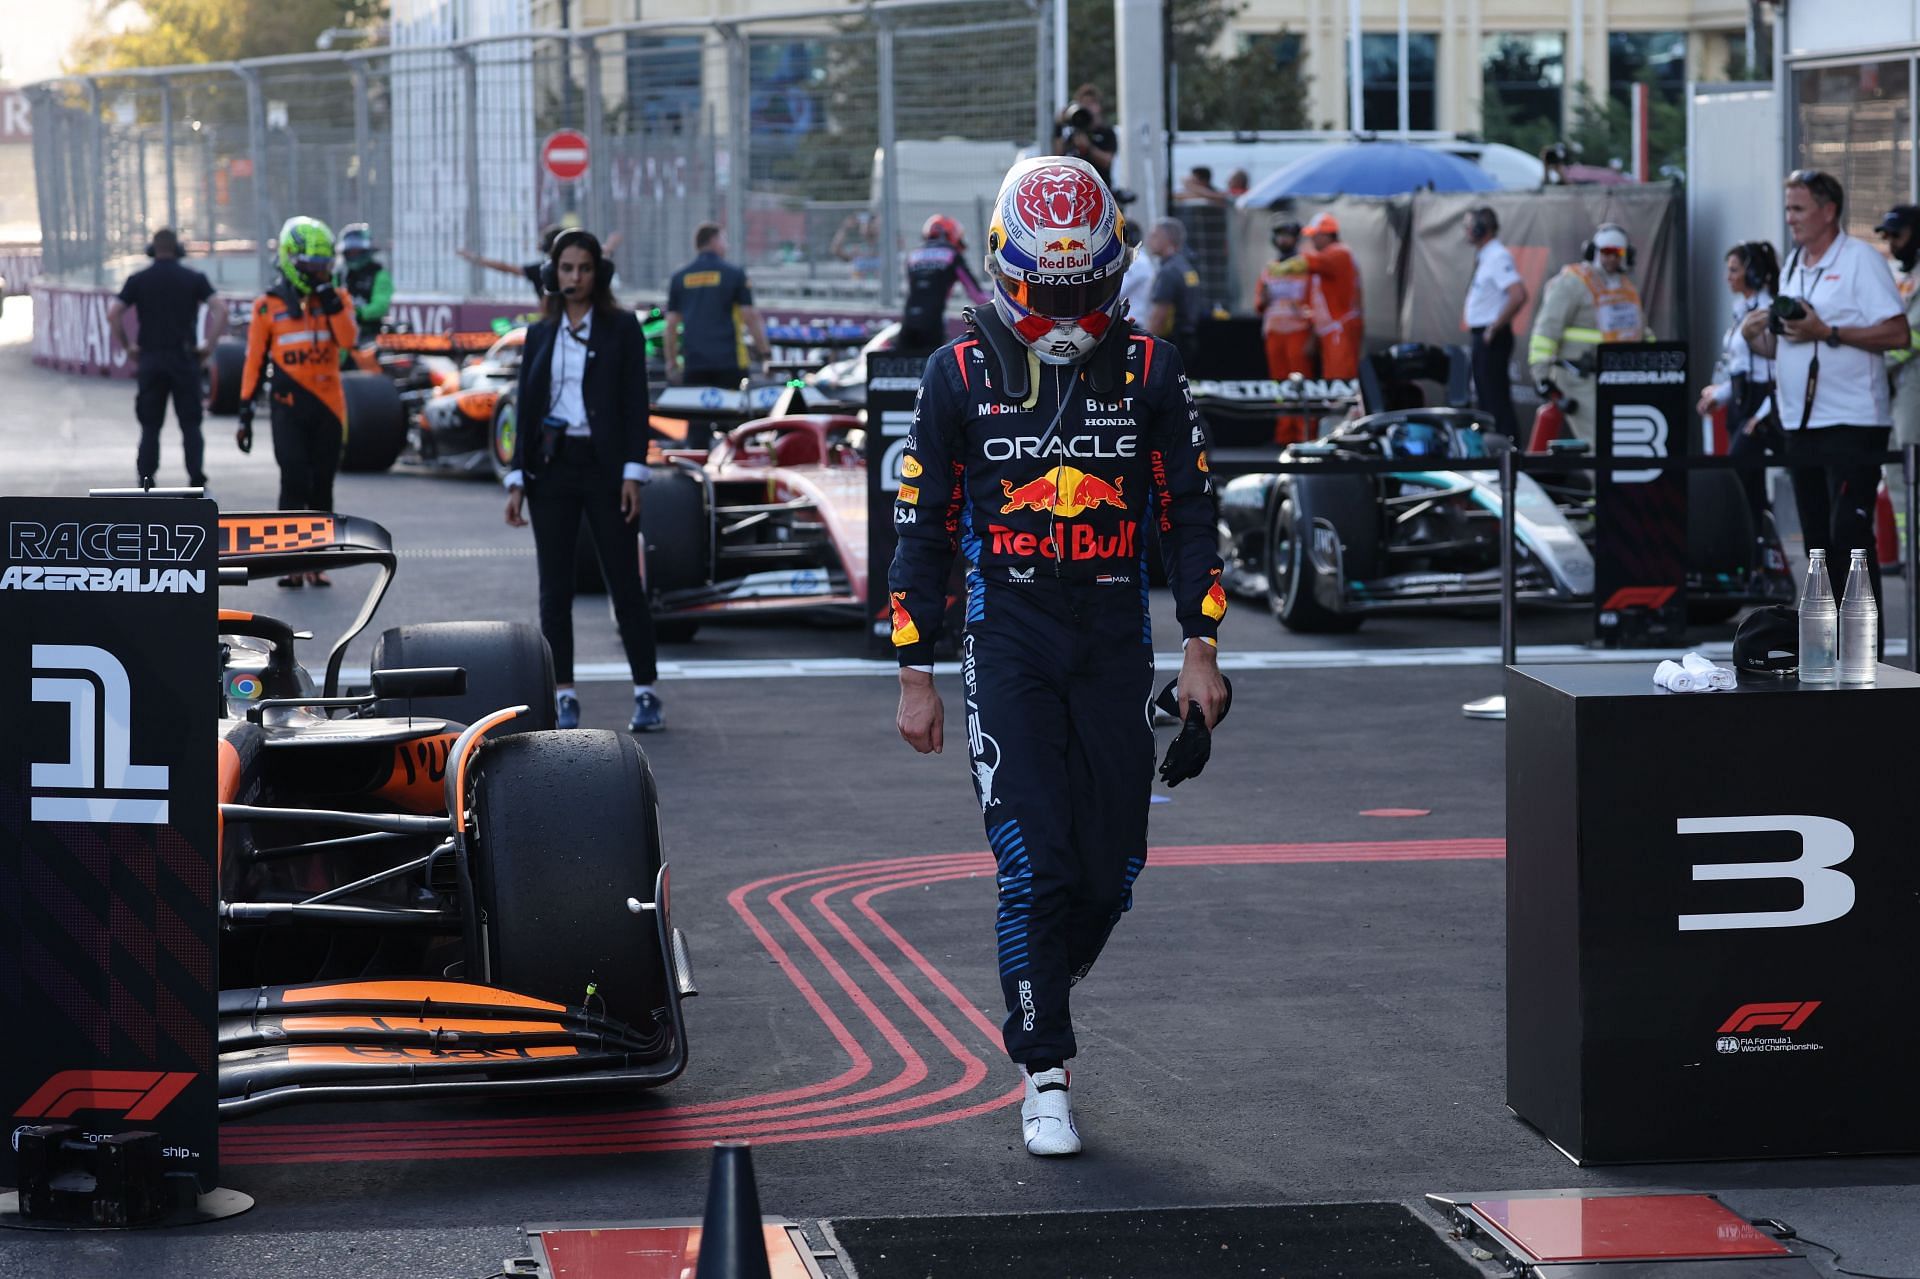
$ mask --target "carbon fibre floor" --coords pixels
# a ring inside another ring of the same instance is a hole
[[[1343,668],[1236,675],[1236,706],[1207,774],[1153,808],[1152,857],[1132,915],[1075,1003],[1083,1046],[1074,1082],[1089,1151],[1075,1162],[1038,1163],[1018,1149],[1011,1071],[995,1053],[990,875],[962,758],[916,758],[892,736],[892,689],[886,679],[690,680],[665,686],[670,731],[645,741],[660,780],[678,907],[705,994],[689,1007],[693,1060],[686,1077],[655,1096],[609,1104],[293,1109],[226,1129],[227,1182],[258,1197],[253,1213],[213,1228],[130,1236],[0,1237],[0,1276],[486,1275],[525,1250],[519,1223],[697,1216],[704,1195],[705,1143],[722,1134],[755,1137],[763,1206],[816,1227],[821,1219],[1269,1204],[1405,1203],[1437,1188],[1660,1184],[1715,1189],[1744,1215],[1780,1217],[1845,1251],[1851,1267],[1888,1274],[1920,1273],[1920,1159],[1890,1159],[1577,1170],[1503,1109],[1503,765],[1500,727],[1461,719],[1458,704],[1497,687],[1487,667]],[[408,559],[385,621],[530,614],[529,560],[512,552],[491,490],[404,476],[346,478],[341,505],[393,523],[405,546],[489,549],[490,557]],[[10,491],[68,492],[119,479],[132,443],[125,386],[73,381],[26,367],[21,349],[0,344],[0,389],[53,406],[47,418],[0,421]],[[851,636],[808,626],[707,634],[669,656],[844,655]],[[1485,619],[1399,620],[1356,637],[1364,645],[1487,643]],[[228,505],[259,505],[271,491],[270,462],[220,454],[214,482]],[[354,602],[340,589],[271,599],[271,610],[321,630]],[[588,725],[623,725],[629,702],[618,683],[582,687]],[[1289,643],[1270,623],[1244,612],[1231,616],[1227,642],[1246,649]],[[601,606],[584,602],[578,615],[589,657],[614,656]]]

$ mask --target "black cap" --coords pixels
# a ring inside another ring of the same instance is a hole
[[[1285,232],[1298,236],[1301,234],[1301,223],[1296,219],[1290,216],[1282,216],[1273,220],[1270,229],[1270,235],[1276,235]]]
[[[1780,604],[1757,609],[1740,622],[1733,642],[1732,662],[1738,678],[1751,682],[1797,678],[1799,659],[1798,611]]]
[[[1875,229],[1879,234],[1888,235],[1894,231],[1903,228],[1914,230],[1920,229],[1920,206],[1910,205],[1897,205],[1890,209],[1883,217]]]

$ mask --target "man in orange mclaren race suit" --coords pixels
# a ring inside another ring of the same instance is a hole
[[[279,510],[332,510],[335,477],[344,440],[346,411],[340,374],[341,352],[352,348],[358,333],[351,308],[333,283],[334,247],[331,230],[313,218],[293,217],[283,225],[278,247],[279,280],[252,304],[248,348],[240,390],[240,424],[236,439],[243,453],[252,449],[253,399],[263,384],[269,396],[272,440],[280,473]],[[281,578],[282,586],[327,585],[324,574],[312,573]]]
[[[1032,1155],[1077,1154],[1065,1062],[1076,1054],[1068,989],[1090,969],[1124,910],[1144,862],[1154,747],[1147,709],[1154,673],[1145,555],[1148,520],[1156,522],[1185,646],[1178,705],[1198,704],[1211,727],[1226,701],[1213,645],[1225,607],[1202,428],[1175,347],[1121,320],[1119,286],[1129,261],[1113,196],[1084,160],[1044,157],[1016,164],[1001,187],[986,247],[995,305],[968,314],[970,332],[933,353],[922,382],[893,516],[898,542],[888,579],[894,642],[901,663],[900,734],[921,753],[942,749],[945,711],[932,683],[932,648],[945,613],[949,567],[957,550],[969,558],[966,631],[960,648],[965,731],[977,799],[998,865],[998,959],[1006,1007],[1004,1046],[1024,1071],[1023,1140]]]

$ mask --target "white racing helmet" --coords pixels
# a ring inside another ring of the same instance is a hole
[[[986,269],[992,279],[994,304],[1000,317],[1042,361],[1052,364],[1072,364],[1090,355],[1119,315],[1121,281],[1133,253],[1123,240],[1124,220],[1112,195],[1091,164],[1073,157],[1041,157],[1018,163],[1009,171],[997,197],[987,241]]]

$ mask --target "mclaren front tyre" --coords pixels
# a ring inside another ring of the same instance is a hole
[[[485,919],[490,981],[520,994],[586,1008],[653,1037],[663,1053],[672,1048],[670,975],[649,911],[662,864],[657,792],[648,762],[630,735],[602,730],[571,730],[515,735],[486,743],[477,762],[472,792],[477,902]]]

